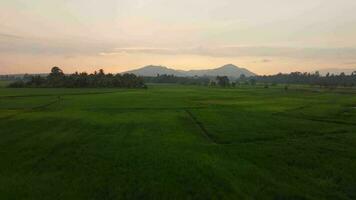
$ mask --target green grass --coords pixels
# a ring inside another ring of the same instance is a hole
[[[7,86],[12,82],[10,81],[0,80],[0,88],[2,88]]]
[[[151,85],[148,90],[102,89],[20,89],[0,88],[0,199],[356,199],[356,96],[353,90],[336,89],[331,91],[303,86],[293,86],[287,91],[278,86],[267,89],[260,87],[244,87],[236,89],[225,89],[187,86],[161,85]]]

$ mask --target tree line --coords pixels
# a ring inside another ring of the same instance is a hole
[[[147,88],[142,78],[137,76],[133,74],[110,74],[112,73],[105,74],[101,68],[98,72],[96,71],[93,73],[89,74],[85,72],[79,73],[78,72],[68,75],[64,74],[64,72],[58,67],[53,67],[50,72],[47,76],[35,75],[25,75],[22,80],[16,81],[10,84],[9,87],[19,88],[24,87],[30,87],[67,88],[102,88],[106,87],[113,88]]]
[[[206,77],[197,77],[199,76],[191,77],[180,77],[172,75],[166,75],[168,74],[159,75],[159,74],[155,77],[143,77],[144,81],[147,83],[159,83],[174,84],[193,85],[208,85],[210,81],[210,78]]]
[[[341,73],[337,75],[331,74],[329,73],[322,77],[319,72],[312,73],[308,73],[294,72],[288,74],[284,74],[280,73],[275,75],[268,75],[251,77],[248,79],[254,81],[263,83],[282,84],[302,84],[315,85],[327,87],[338,87],[336,86],[351,87],[356,86],[356,71],[348,75],[344,73]]]
[[[210,77],[206,76],[200,77],[196,76],[192,77],[181,77],[165,74],[154,77],[139,77],[133,74],[105,74],[102,69],[93,73],[89,74],[85,72],[67,75],[58,67],[53,67],[49,75],[26,75],[20,80],[18,80],[10,84],[9,87],[57,87],[80,88],[84,87],[91,88],[100,87],[133,88],[146,88],[145,83],[168,83],[173,84],[198,85],[228,87],[234,87],[239,85],[274,84],[301,84],[316,85],[326,87],[335,87],[339,86],[350,87],[356,86],[356,71],[348,75],[344,73],[341,73],[337,75],[329,73],[322,77],[319,72],[311,73],[294,72],[287,74],[281,74],[246,77],[243,73],[239,78],[234,78],[223,76]]]
[[[173,83],[177,84],[198,85],[214,86],[227,87],[233,87],[241,85],[251,85],[262,84],[268,87],[268,84],[276,85],[277,84],[298,84],[317,85],[323,87],[336,87],[340,86],[347,87],[352,87],[356,86],[356,71],[348,75],[344,73],[337,74],[337,75],[328,73],[324,77],[318,72],[313,73],[309,73],[293,72],[288,74],[284,74],[280,73],[275,75],[271,75],[255,76],[248,77],[243,74],[239,77],[235,78],[225,76],[207,77],[209,76],[199,77],[179,77],[172,75],[158,75],[155,77],[143,77],[144,81],[150,83]]]

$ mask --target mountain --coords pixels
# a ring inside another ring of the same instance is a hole
[[[243,74],[246,76],[252,76],[257,75],[244,68],[240,68],[232,64],[229,64],[215,69],[201,70],[192,70],[188,71],[188,74],[192,76],[219,76],[217,75],[224,76],[235,77],[239,77]]]
[[[244,68],[240,68],[234,65],[230,64],[214,69],[200,70],[192,70],[186,71],[180,70],[176,70],[162,66],[155,66],[151,65],[135,70],[124,72],[127,73],[131,73],[135,74],[139,76],[157,76],[157,74],[163,75],[164,74],[178,76],[220,76],[239,77],[243,74],[246,76],[252,76],[257,75],[252,72]]]
[[[142,68],[125,72],[123,73],[132,73],[139,76],[149,76],[147,77],[157,76],[158,74],[162,75],[165,74],[177,76],[187,76],[184,71],[181,71],[168,68],[163,66],[158,66],[150,65]]]

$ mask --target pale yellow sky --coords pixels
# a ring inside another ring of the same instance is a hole
[[[1,0],[0,5],[0,74],[17,73],[34,73],[47,72],[54,65],[61,66],[66,72],[83,71],[91,71],[101,68],[111,72],[120,72],[151,64],[168,66],[177,69],[192,69],[213,68],[229,63],[247,68],[258,74],[267,74],[296,71],[311,71],[328,68],[356,68],[356,1],[352,0],[271,0],[267,1],[257,0],[246,1],[242,0],[111,0],[102,1],[95,0]]]

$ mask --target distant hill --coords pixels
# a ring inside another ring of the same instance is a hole
[[[162,75],[165,74],[177,76],[186,76],[185,72],[168,68],[163,66],[158,66],[150,65],[142,68],[125,72],[123,73],[132,73],[139,76],[149,76],[147,77],[157,76],[158,74]]]
[[[123,73],[132,73],[139,76],[157,76],[157,74],[164,74],[178,76],[220,76],[239,77],[243,74],[246,76],[252,76],[257,75],[252,72],[244,68],[241,68],[231,64],[229,64],[215,69],[199,70],[192,70],[186,71],[180,70],[176,70],[162,66],[154,66],[152,65],[148,66],[135,70],[128,71]]]
[[[246,76],[252,76],[257,75],[252,72],[244,68],[240,68],[234,65],[230,64],[214,69],[202,70],[193,70],[187,71],[188,74],[192,76],[219,76],[217,75],[224,76],[235,77],[239,77],[243,74]]]

